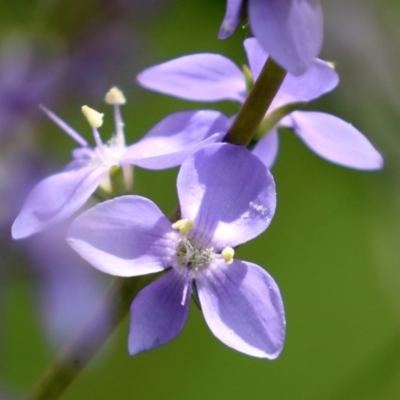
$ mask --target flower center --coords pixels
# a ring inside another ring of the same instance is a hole
[[[173,228],[178,230],[181,236],[178,241],[176,249],[176,262],[178,266],[183,268],[188,272],[199,272],[209,265],[215,255],[213,247],[207,248],[195,244],[192,239],[188,238],[187,236],[193,226],[193,221],[186,219],[181,219],[172,224]]]
[[[126,148],[118,142],[118,137],[113,137],[105,144],[100,148],[98,147],[94,148],[91,157],[90,163],[95,166],[107,166],[109,169],[113,166],[119,166],[119,162]]]
[[[202,270],[210,264],[213,259],[215,255],[213,248],[205,248],[201,246],[196,245],[193,241],[185,236],[182,236],[178,241],[176,249],[176,259],[177,265],[183,268],[191,270],[193,272],[198,272]]]
[[[181,219],[172,224],[172,228],[176,229],[180,232],[180,237],[178,240],[176,248],[176,265],[180,267],[185,271],[187,276],[191,273],[197,273],[208,267],[214,258],[221,256],[227,264],[232,264],[234,260],[234,256],[235,252],[234,249],[228,246],[223,249],[220,255],[216,254],[213,247],[206,247],[198,245],[190,238],[187,236],[193,227],[193,221],[186,219]]]

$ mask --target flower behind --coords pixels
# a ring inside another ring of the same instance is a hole
[[[320,112],[296,111],[300,107],[334,89],[339,81],[338,75],[330,64],[316,58],[306,72],[298,77],[288,73],[284,80],[260,126],[258,136],[259,140],[253,151],[265,164],[269,168],[274,164],[278,151],[278,127],[291,128],[301,140],[315,153],[329,161],[346,167],[363,170],[373,170],[383,168],[383,158],[363,134],[350,124],[332,115]],[[181,57],[149,68],[140,73],[137,78],[140,85],[162,93],[194,101],[208,101],[231,100],[242,103],[246,100],[247,94],[246,80],[256,81],[266,60],[268,55],[255,38],[245,39],[244,44],[250,68],[246,75],[230,60],[218,54],[198,54]]]
[[[120,112],[120,106],[126,102],[123,94],[116,88],[112,88],[106,95],[105,101],[114,106],[115,116],[115,133],[107,143],[102,142],[98,129],[102,125],[103,115],[85,105],[81,108],[92,128],[96,146],[92,148],[82,136],[48,109],[42,106],[42,110],[62,129],[82,147],[73,150],[73,160],[59,173],[42,180],[32,189],[12,227],[12,235],[14,239],[21,239],[46,229],[66,219],[79,209],[86,202],[99,186],[109,192],[111,191],[110,172],[114,167],[121,167],[124,173],[127,191],[130,191],[131,164],[145,168],[158,170],[179,166],[187,156],[202,146],[222,139],[227,120],[224,115],[216,111],[186,111],[174,113],[166,117],[155,126],[138,142],[129,146],[125,144],[124,126]]]

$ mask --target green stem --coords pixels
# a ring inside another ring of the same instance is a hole
[[[107,291],[97,308],[93,316],[89,319],[81,330],[67,342],[58,355],[48,367],[40,378],[33,386],[24,399],[27,400],[44,400],[57,399],[81,371],[96,353],[104,344],[128,313],[132,300],[141,289],[157,277],[151,275],[132,278],[119,278],[115,279]],[[106,320],[112,314],[112,321]]]
[[[245,102],[241,108],[232,126],[226,136],[224,140],[229,143],[246,146],[250,143],[255,134],[258,127],[261,122],[281,85],[286,75],[286,71],[275,62],[272,58],[268,58],[259,76],[249,94]]]
[[[142,288],[158,277],[154,275],[129,278],[117,278],[110,287],[94,315],[86,324],[64,347],[26,396],[24,400],[55,400],[61,395],[111,335],[128,313],[133,299]],[[242,107],[224,141],[234,144],[247,146],[250,142],[280,86],[285,76],[286,72],[270,58],[266,63],[259,77],[255,83],[247,99]],[[112,322],[104,327],[104,317],[109,314],[111,304],[114,310]],[[179,212],[179,207],[171,214],[171,220],[175,221]]]

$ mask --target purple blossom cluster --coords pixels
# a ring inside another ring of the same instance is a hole
[[[160,121],[136,143],[126,144],[121,108],[126,101],[122,92],[114,86],[105,96],[105,100],[114,110],[115,131],[107,142],[103,142],[99,132],[105,116],[86,105],[81,109],[91,128],[95,145],[91,147],[85,138],[45,106],[41,106],[43,112],[80,146],[72,152],[72,159],[62,171],[39,182],[28,195],[12,227],[13,239],[22,239],[46,230],[70,218],[94,195],[108,198],[80,214],[69,227],[66,241],[80,256],[100,271],[123,278],[159,273],[160,277],[141,290],[131,304],[129,351],[132,355],[158,347],[172,340],[182,331],[188,316],[190,300],[194,298],[213,334],[227,346],[250,356],[273,359],[279,356],[284,344],[286,325],[282,298],[277,283],[261,266],[234,258],[236,248],[263,233],[272,221],[276,206],[276,186],[270,171],[277,156],[279,128],[288,128],[314,152],[328,161],[354,169],[375,170],[383,167],[383,158],[365,136],[349,123],[327,113],[301,110],[307,103],[333,90],[339,82],[338,75],[331,64],[316,58],[322,43],[322,14],[318,0],[249,0],[247,4],[250,24],[255,36],[244,41],[249,66],[239,69],[232,61],[218,54],[198,54],[181,57],[149,68],[138,75],[139,84],[149,89],[188,100],[205,101],[233,100],[241,105],[245,103],[269,56],[289,71],[257,130],[251,149],[223,142],[237,115],[228,117],[216,110],[182,111],[171,114]],[[171,222],[152,200],[132,194],[134,166],[152,170],[160,170],[180,166],[176,184],[179,201],[179,214]],[[228,0],[226,13],[219,35],[220,39],[228,37],[239,24],[243,1]],[[123,175],[124,195],[120,196],[114,186],[117,172]]]

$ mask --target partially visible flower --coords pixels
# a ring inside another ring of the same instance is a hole
[[[166,270],[166,274],[142,290],[131,304],[131,319],[129,339],[129,351],[132,355],[163,345],[177,336],[183,328],[188,315],[191,293],[197,295],[205,320],[215,336],[228,346],[255,357],[276,358],[282,350],[285,334],[284,310],[280,293],[275,281],[264,269],[253,263],[234,259],[234,248],[256,237],[268,227],[274,214],[276,205],[276,193],[273,178],[265,166],[245,148],[222,143],[206,146],[187,158],[180,169],[177,180],[177,188],[182,219],[172,224],[152,201],[138,196],[123,196],[100,204],[80,215],[72,224],[66,239],[77,252],[99,270],[117,276],[137,276]]]
[[[322,10],[318,0],[248,0],[247,8],[249,21],[252,31],[263,47],[272,57],[278,63],[290,73],[297,75],[304,73],[318,55],[322,47],[323,35],[323,19]],[[240,16],[244,0],[227,0],[226,13],[219,34],[219,39],[226,39],[234,32],[240,21]]]
[[[27,127],[37,109],[37,104],[41,101],[56,101],[58,90],[57,81],[63,71],[63,62],[61,58],[56,58],[53,54],[58,54],[50,43],[35,40],[20,34],[9,34],[3,36],[0,45],[0,137],[13,137],[17,131],[30,130]]]
[[[73,334],[91,314],[104,292],[103,279],[79,257],[71,249],[65,241],[66,224],[62,224],[21,242],[12,241],[10,237],[11,226],[33,182],[44,175],[44,159],[34,152],[34,148],[26,133],[17,131],[14,135],[6,138],[0,137],[0,247],[1,251],[0,266],[0,318],[2,322],[0,330],[0,350],[6,350],[2,335],[4,326],[3,309],[7,309],[7,293],[20,283],[21,276],[29,275],[29,291],[37,301],[43,329],[49,342],[57,347]],[[98,335],[108,325],[111,313],[106,312],[102,321],[98,326]],[[92,334],[86,343],[93,343],[97,336]],[[0,399],[9,399],[10,397],[2,397],[0,392]]]
[[[18,250],[24,249],[28,257],[27,261],[35,278],[35,295],[43,325],[50,343],[57,347],[71,337],[94,312],[104,294],[105,283],[100,275],[92,268],[69,247],[65,240],[67,223],[62,223],[30,238],[22,243],[14,244],[20,246]],[[97,331],[91,332],[90,337],[83,337],[82,345],[90,345],[101,336],[112,320],[112,304],[102,315],[102,320],[96,325]]]
[[[331,162],[351,168],[366,170],[380,169],[383,165],[382,157],[361,132],[348,123],[328,113],[303,111],[292,111],[308,102],[319,97],[335,88],[339,81],[339,77],[331,65],[321,60],[315,59],[305,74],[298,76],[288,74],[284,80],[265,117],[260,129],[264,129],[260,136],[264,136],[254,149],[254,153],[270,168],[278,152],[278,127],[290,127],[296,134],[312,151]],[[138,75],[137,80],[142,86],[163,93],[190,100],[203,101],[233,100],[240,103],[245,101],[247,94],[246,75],[232,61],[220,55],[204,53],[181,57],[149,68]],[[255,38],[245,40],[244,45],[250,65],[249,76],[255,82],[268,56]]]
[[[106,95],[105,101],[114,106],[115,116],[115,134],[105,145],[102,141],[97,128],[102,125],[103,115],[84,105],[82,110],[92,128],[96,146],[92,149],[82,136],[53,113],[45,107],[41,108],[52,120],[82,147],[73,151],[73,159],[62,172],[49,177],[40,182],[32,189],[12,227],[12,235],[14,239],[21,239],[43,230],[69,217],[83,205],[100,185],[105,190],[110,190],[111,186],[109,172],[114,167],[122,167],[126,180],[126,186],[129,187],[130,165],[134,164],[147,169],[164,169],[180,165],[187,156],[202,146],[220,140],[224,134],[227,118],[217,111],[190,111],[174,113],[165,118],[154,127],[138,142],[126,147],[120,105],[125,103],[125,99],[121,91],[113,87]]]

